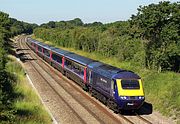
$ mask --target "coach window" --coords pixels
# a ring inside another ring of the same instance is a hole
[[[41,52],[42,52],[42,47],[38,46],[38,51]]]
[[[83,66],[82,66],[78,64],[73,62],[72,66],[72,70],[77,74],[82,77],[84,76],[84,70]]]
[[[79,72],[78,66],[74,63],[72,63],[72,69],[77,75]]]
[[[72,66],[72,70],[77,74],[80,75],[80,66],[77,64],[73,62]]]
[[[60,63],[62,63],[62,57],[58,55],[53,53],[52,55],[52,59],[57,62]]]
[[[45,49],[44,50],[44,55],[48,57],[50,57],[50,53],[49,50]]]
[[[66,59],[65,62],[65,66],[70,69],[72,68],[72,62]]]
[[[83,76],[84,76],[84,67],[81,66],[80,69],[80,75]]]

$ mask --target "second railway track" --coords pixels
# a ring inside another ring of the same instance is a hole
[[[117,115],[113,113],[113,112],[109,110],[96,100],[86,93],[75,84],[71,81],[63,76],[62,74],[53,68],[40,58],[33,52],[31,50],[27,50],[29,49],[25,43],[26,37],[25,38],[24,36],[19,38],[19,46],[26,57],[24,58],[26,58],[28,62],[33,68],[43,79],[48,85],[64,103],[68,104],[67,105],[73,113],[76,118],[78,118],[78,123],[103,123],[101,124],[108,123],[106,124],[113,123],[119,123],[117,124],[124,123],[128,123],[132,124],[137,123],[142,123],[152,124],[148,120],[144,118],[139,115],[136,115],[136,122],[133,121],[122,115]],[[73,101],[62,97],[62,95],[59,90],[58,87],[62,87],[61,88],[69,97],[73,99]],[[47,77],[52,78],[50,79],[52,80],[48,81]],[[50,82],[54,82],[56,83],[52,85]],[[81,110],[76,109],[81,107]],[[31,60],[37,60],[35,61],[30,62],[32,61]],[[89,102],[87,104],[87,101],[91,101]],[[77,106],[82,106],[80,107]]]

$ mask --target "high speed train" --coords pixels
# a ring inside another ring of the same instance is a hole
[[[118,112],[122,110],[135,110],[139,109],[142,105],[144,103],[145,99],[142,81],[140,77],[138,75],[131,71],[121,69],[92,59],[84,57],[74,53],[57,48],[48,45],[33,39],[29,37],[27,41],[28,46],[37,54],[47,62],[67,77],[73,80],[85,90],[91,94],[94,97],[98,99],[110,108],[116,112]]]

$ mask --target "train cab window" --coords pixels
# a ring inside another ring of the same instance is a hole
[[[48,57],[50,57],[50,51],[46,49],[44,49],[44,55]]]
[[[121,80],[122,88],[125,89],[140,89],[139,81],[137,80]]]
[[[58,55],[53,53],[52,55],[52,59],[57,62],[61,64],[62,64],[62,57]]]

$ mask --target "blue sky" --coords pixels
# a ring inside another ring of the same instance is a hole
[[[71,20],[75,18],[80,18],[85,23],[89,23],[93,22],[98,21],[105,23],[113,22],[121,20],[126,20],[130,18],[132,14],[136,14],[137,12],[137,8],[141,5],[148,5],[152,3],[157,3],[161,0],[0,0],[0,11],[2,11],[7,13],[12,17],[17,19],[20,20],[32,23],[36,23],[39,24],[51,21]],[[177,2],[179,0],[170,0],[173,2]]]

